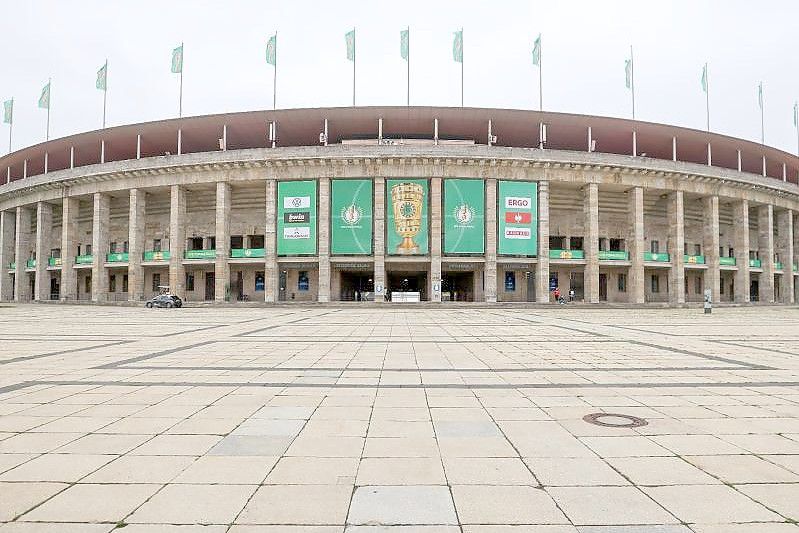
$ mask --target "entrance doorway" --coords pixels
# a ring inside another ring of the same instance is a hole
[[[392,292],[418,292],[420,296],[420,300],[424,301],[428,299],[427,288],[427,274],[423,272],[395,272],[393,273],[387,273],[387,293],[390,299]]]
[[[750,282],[750,301],[755,302],[759,301],[759,280],[753,279]]]
[[[571,271],[569,278],[569,288],[574,291],[574,297],[576,301],[584,300],[584,273],[581,271]],[[607,284],[605,283],[606,295],[607,293]]]
[[[608,301],[607,273],[599,273],[599,301]]]
[[[442,294],[442,301],[474,301],[474,272],[448,272],[442,274],[442,282],[441,286]]]
[[[205,301],[211,301],[215,299],[215,272],[205,272]]]
[[[50,280],[50,300],[58,300],[60,297],[60,288],[59,279],[53,276]]]
[[[340,275],[340,301],[374,301],[374,289],[373,274],[370,272],[350,272],[342,271]]]

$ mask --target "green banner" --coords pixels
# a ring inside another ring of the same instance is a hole
[[[511,181],[500,181],[498,185],[498,253],[502,255],[537,256],[537,229],[538,221],[537,198],[537,183],[533,182]]]
[[[277,217],[277,255],[315,255],[317,250],[317,185],[315,181],[288,181],[278,182]]]
[[[446,179],[444,183],[444,205],[443,220],[444,242],[444,253],[467,254],[483,254],[485,250],[485,197],[483,180],[467,179]]]
[[[359,255],[372,255],[372,218],[373,206],[372,183],[371,178],[361,180],[332,180],[331,216],[331,254]]]
[[[391,255],[423,255],[428,253],[429,245],[428,197],[429,193],[428,181],[424,179],[409,179],[405,180],[386,180],[386,254]]]

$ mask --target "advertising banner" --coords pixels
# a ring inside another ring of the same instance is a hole
[[[316,181],[285,181],[278,182],[277,191],[277,255],[315,255],[317,250],[317,208],[316,204],[317,192],[317,186]]]
[[[445,179],[444,184],[444,201],[443,218],[444,240],[444,253],[453,254],[483,254],[485,250],[485,197],[483,180],[467,179]]]
[[[331,217],[331,253],[347,255],[372,255],[373,205],[372,180],[367,178],[362,180],[332,180]]]
[[[537,256],[537,225],[538,221],[537,198],[537,183],[533,182],[509,181],[499,181],[498,186],[498,255]]]
[[[427,179],[409,179],[405,180],[386,180],[386,255],[423,255],[429,252],[428,217],[429,188]]]

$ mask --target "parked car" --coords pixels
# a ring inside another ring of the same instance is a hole
[[[171,294],[161,294],[157,296],[146,302],[145,306],[148,308],[152,308],[156,307],[161,308],[178,308],[182,307],[182,300],[175,295]]]

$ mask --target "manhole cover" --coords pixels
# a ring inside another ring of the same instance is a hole
[[[635,428],[648,425],[647,421],[641,418],[630,415],[611,413],[592,413],[583,417],[583,420],[589,423],[600,426],[622,428]]]

